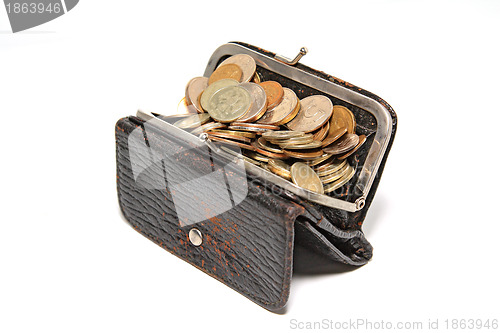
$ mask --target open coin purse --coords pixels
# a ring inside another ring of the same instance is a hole
[[[250,163],[237,153],[230,154],[218,143],[176,127],[160,116],[152,113],[140,111],[136,115],[120,119],[116,125],[117,188],[120,206],[124,216],[136,230],[168,251],[222,282],[268,310],[276,311],[285,306],[289,295],[292,270],[299,272],[324,272],[364,265],[372,256],[372,246],[365,238],[361,228],[377,188],[396,130],[397,120],[395,112],[385,101],[373,94],[346,82],[298,63],[299,55],[293,61],[245,43],[234,42],[219,46],[209,60],[204,74],[207,78],[223,60],[235,54],[247,54],[254,58],[257,66],[256,71],[264,81],[273,80],[293,90],[300,99],[317,94],[326,96],[336,105],[346,106],[354,115],[357,124],[356,133],[368,137],[363,146],[347,159],[356,172],[349,182],[334,192],[327,194],[314,193],[299,187],[259,166]]]

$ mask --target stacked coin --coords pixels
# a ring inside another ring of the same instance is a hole
[[[250,55],[236,54],[222,61],[209,78],[199,77],[190,80],[186,87],[185,96],[179,105],[181,110],[185,110],[183,115],[170,116],[174,125],[189,131],[196,135],[207,133],[210,140],[230,146],[242,147],[245,160],[261,167],[307,190],[322,194],[331,192],[343,186],[354,176],[355,170],[349,164],[346,159],[360,148],[366,140],[365,135],[356,135],[356,121],[354,115],[347,107],[333,104],[330,98],[322,95],[314,95],[299,99],[294,91],[274,81],[263,81],[262,76],[256,72],[256,62]]]

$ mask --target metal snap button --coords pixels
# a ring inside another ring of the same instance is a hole
[[[193,228],[189,231],[189,235],[188,236],[191,243],[195,246],[200,246],[202,243],[203,238],[202,234],[198,229],[194,228]]]

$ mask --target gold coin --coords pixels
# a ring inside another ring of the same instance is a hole
[[[261,148],[255,140],[253,143],[252,141],[252,145],[255,151],[265,156],[276,159],[288,159],[288,156],[282,153],[277,153],[271,152],[267,150]]]
[[[296,95],[292,90],[287,88],[283,88],[284,93],[282,101],[276,107],[267,110],[263,116],[259,119],[258,123],[265,124],[280,125],[284,123],[284,120],[288,119],[289,115],[293,113],[297,109],[298,99]]]
[[[202,113],[204,112],[199,102],[199,98],[201,94],[208,86],[208,78],[204,77],[196,77],[191,79],[186,86],[185,91],[185,96],[187,105],[193,105],[197,112]]]
[[[331,132],[330,132],[327,138],[323,140],[323,142],[322,146],[324,147],[329,145],[333,143],[342,137],[347,131],[347,127],[343,127]]]
[[[238,65],[234,64],[225,64],[227,65],[222,65],[217,68],[211,75],[208,81],[209,85],[213,83],[222,79],[233,79],[239,81],[237,82],[241,82],[240,80],[242,75],[242,71],[240,67]]]
[[[296,117],[285,125],[291,130],[302,131],[307,133],[312,132],[324,125],[329,120],[332,113],[333,105],[330,99],[322,95],[313,95],[300,100],[301,108]]]
[[[238,119],[238,122],[253,122],[257,120],[263,116],[267,109],[267,99],[266,94],[264,90],[260,85],[253,83],[247,82],[249,83],[243,83],[239,85],[241,87],[247,90],[250,94],[252,98],[252,104],[247,113],[246,113]]]
[[[237,54],[228,58],[221,63],[219,67],[223,65],[230,64],[236,64],[241,68],[242,72],[242,76],[240,82],[249,82],[254,76],[256,68],[256,64],[254,59],[250,56],[246,54]]]
[[[329,132],[329,128],[330,126],[328,120],[326,123],[313,134],[313,139],[316,141],[323,141],[327,136]]]
[[[228,134],[229,133],[212,132],[214,131],[207,133],[211,136],[219,137],[237,141],[241,141],[243,142],[250,143],[251,141],[251,139],[243,136]]]
[[[323,155],[319,157],[312,160],[309,160],[305,162],[308,165],[312,167],[317,165],[325,161],[334,155],[325,153]]]
[[[262,81],[261,75],[257,72],[256,71],[253,77],[252,82],[256,83],[257,84],[261,83]]]
[[[341,160],[345,159],[351,155],[359,149],[363,144],[366,140],[366,136],[364,135],[360,135],[359,137],[359,141],[358,143],[352,150],[341,156],[337,157],[337,159]]]
[[[313,141],[308,143],[302,144],[280,144],[279,146],[282,148],[289,150],[305,150],[309,149],[320,148],[322,143],[321,141]]]
[[[208,132],[213,130],[216,129],[224,128],[227,126],[223,124],[218,122],[210,122],[198,127],[194,128],[191,132],[192,134],[197,135],[198,135],[204,132]]]
[[[285,162],[279,159],[269,159],[268,163],[268,167],[270,171],[288,180],[291,180],[290,165],[289,165]]]
[[[206,111],[209,105],[209,102],[212,96],[221,89],[230,86],[234,86],[238,85],[238,81],[231,79],[223,79],[218,81],[217,81],[210,85],[201,93],[200,98],[200,104],[202,109]]]
[[[295,109],[284,119],[279,123],[279,125],[283,125],[289,122],[296,117],[301,108],[300,100],[297,97],[297,105]]]
[[[245,155],[255,160],[267,163],[269,159],[270,158],[266,156],[254,151],[245,151]]]
[[[336,155],[345,153],[354,148],[359,142],[359,136],[355,134],[353,134],[345,133],[340,139],[329,145],[323,148],[326,153],[330,153]]]
[[[323,152],[321,149],[309,149],[307,150],[283,150],[285,155],[291,157],[299,159],[307,160],[311,160],[319,157],[322,156]]]
[[[214,136],[209,133],[208,132],[208,137],[210,140],[219,142],[231,145],[250,150],[254,150],[254,148],[250,145],[241,142],[228,139],[220,137]]]
[[[314,168],[317,174],[321,177],[329,175],[336,172],[340,170],[347,164],[345,160],[341,161],[336,160],[336,161],[330,163],[320,168]]]
[[[279,146],[271,144],[272,143],[267,142],[267,140],[263,137],[259,137],[257,140],[257,145],[258,143],[259,147],[265,150],[275,153],[282,154],[283,152],[283,151]]]
[[[345,164],[342,168],[325,176],[321,177],[320,175],[320,180],[321,180],[323,184],[328,184],[337,180],[341,178],[350,171],[350,166],[349,164]]]
[[[268,110],[273,108],[278,105],[282,101],[284,94],[284,90],[282,86],[278,82],[274,81],[266,81],[259,84],[264,90],[265,90],[267,98],[267,106]]]
[[[304,136],[305,133],[296,131],[282,130],[284,131],[270,131],[262,134],[262,136],[267,139],[265,140],[282,139],[287,139]]]
[[[355,173],[355,169],[350,166],[348,171],[343,177],[336,181],[330,184],[324,186],[324,193],[329,193],[341,187],[351,180]]]
[[[209,101],[207,111],[214,120],[224,123],[228,123],[237,119],[247,112],[251,105],[251,97],[247,90],[238,86],[229,86],[219,90],[213,94]]]
[[[217,129],[212,131],[213,132],[222,133],[226,133],[228,134],[241,136],[253,139],[254,137],[255,139],[256,135],[255,133],[241,131],[237,131],[221,129]]]
[[[339,105],[334,105],[332,115],[330,122],[330,134],[331,134],[339,129],[343,128],[347,128],[347,133],[351,134],[355,134],[356,125],[355,118],[353,114],[350,110],[343,106]]]
[[[206,123],[210,120],[210,116],[206,113],[201,113],[203,114],[197,114],[191,115],[180,120],[179,120],[173,124],[174,126],[185,129],[194,128],[202,125]]]
[[[306,163],[297,162],[292,165],[290,169],[291,175],[292,180],[294,184],[307,190],[322,194],[324,193],[323,186],[319,177],[314,171],[314,170],[305,164]]]

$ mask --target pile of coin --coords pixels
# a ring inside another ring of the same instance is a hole
[[[314,95],[299,99],[294,91],[274,81],[262,81],[262,77],[256,72],[256,63],[251,56],[244,54],[236,54],[221,62],[210,77],[195,77],[186,85],[185,96],[179,104],[180,114],[163,118],[173,121],[173,125],[189,131],[196,136],[206,132],[211,141],[242,148],[245,160],[253,164],[258,165],[300,187],[320,194],[329,193],[345,185],[354,175],[355,169],[348,164],[347,158],[359,149],[366,140],[365,136],[356,134],[356,121],[352,112],[343,105],[334,105],[328,97],[321,95]],[[226,147],[222,148],[229,152],[234,152]]]

